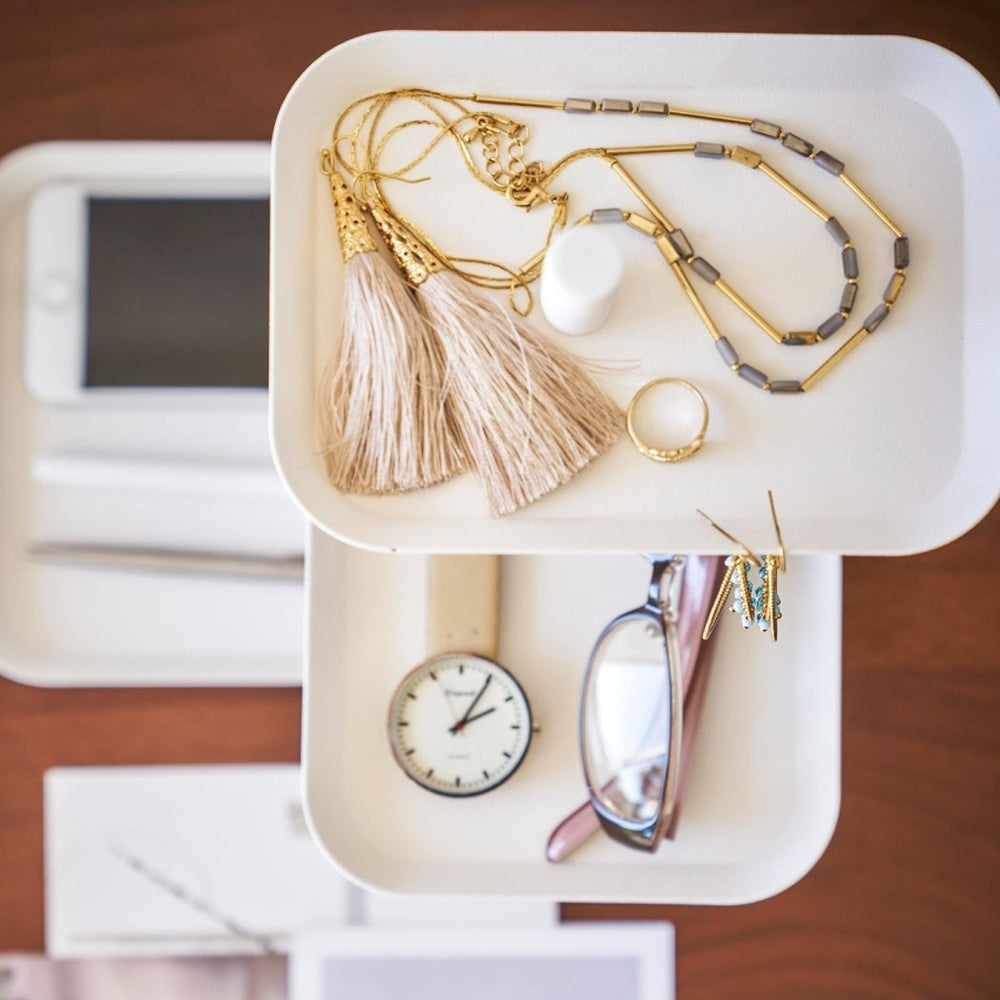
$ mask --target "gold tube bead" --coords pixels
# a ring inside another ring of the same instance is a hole
[[[783,335],[777,330],[733,289],[723,280],[719,278],[715,282],[716,287],[776,343],[782,343],[784,339]]]
[[[863,340],[869,335],[869,331],[863,325],[835,352],[829,357],[811,374],[806,378],[802,380],[801,387],[803,391],[808,391],[814,385]]]
[[[886,305],[891,307],[897,300],[905,282],[906,278],[904,271],[896,271],[890,280],[884,293],[883,300]]]
[[[863,202],[896,237],[903,237],[903,232],[893,221],[856,182],[845,173],[841,173],[839,177],[850,190]]]
[[[650,212],[659,224],[667,231],[671,231],[675,228],[647,194],[618,160],[609,156],[608,162],[611,167],[622,179]]]
[[[690,301],[714,340],[718,341],[723,336],[708,313],[681,266],[680,261],[671,261],[670,266]],[[665,252],[661,246],[661,251],[666,256]]]
[[[637,155],[651,153],[655,154],[681,152],[691,152],[695,150],[696,143],[682,143],[680,144],[670,144],[612,147],[607,147],[603,150],[608,156]]]
[[[632,212],[625,212],[624,217],[627,224],[647,236],[655,237],[662,232],[661,227],[655,222],[651,220]]]
[[[802,191],[764,161],[759,164],[760,171],[777,183],[787,192],[793,196],[802,204],[819,217],[822,221],[827,222],[831,216]]]
[[[561,110],[564,102],[527,98],[512,97],[493,95],[483,95],[475,93],[463,99],[478,103],[506,106],[528,107]]]
[[[680,261],[680,256],[666,235],[661,232],[653,237],[661,254],[667,261],[671,265]]]
[[[730,158],[734,161],[752,169],[758,168],[763,161],[761,155],[753,151],[740,146],[734,146],[730,151]]]
[[[689,109],[681,109],[670,105],[668,113],[670,117],[675,116],[749,126],[751,125],[754,119],[746,117],[728,115]]]

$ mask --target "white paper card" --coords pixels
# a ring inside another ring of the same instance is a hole
[[[301,809],[300,768],[296,765],[200,765],[167,767],[58,768],[45,776],[46,949],[51,957],[249,954],[287,950],[288,936],[351,924],[381,926],[549,927],[558,921],[558,904],[544,900],[399,897],[369,894],[343,876],[311,838]]]
[[[383,931],[350,929],[331,935],[310,937],[293,943],[290,954],[289,1000],[398,1000],[433,1000],[456,995],[475,996],[476,1000],[627,1000],[674,1000],[674,928],[667,923],[571,924],[548,928],[480,932],[470,929]]]
[[[104,954],[213,954],[260,953],[267,945],[281,951],[288,934],[347,922],[349,884],[325,859],[308,834],[300,809],[299,768],[294,765],[54,769],[45,775],[46,932],[47,952],[58,957]]]

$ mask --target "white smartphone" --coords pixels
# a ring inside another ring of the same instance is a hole
[[[23,372],[28,391],[43,403],[182,403],[209,397],[230,400],[262,397],[267,384],[268,268],[268,172],[266,153],[243,160],[231,176],[220,170],[188,173],[174,162],[166,171],[59,179],[44,184],[32,195],[27,210]]]

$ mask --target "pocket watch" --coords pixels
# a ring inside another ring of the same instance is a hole
[[[427,790],[453,797],[474,796],[498,787],[517,770],[529,749],[534,723],[526,694],[514,676],[494,659],[498,632],[499,557],[492,555],[431,555],[428,562],[427,635],[428,658],[404,677],[391,698],[388,721],[389,744],[394,758],[407,776]]]

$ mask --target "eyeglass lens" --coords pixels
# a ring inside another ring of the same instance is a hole
[[[666,778],[671,725],[666,635],[661,621],[653,614],[626,615],[612,623],[594,651],[584,705],[583,755],[588,780],[600,802],[611,814],[630,821],[654,820],[659,808]]]

